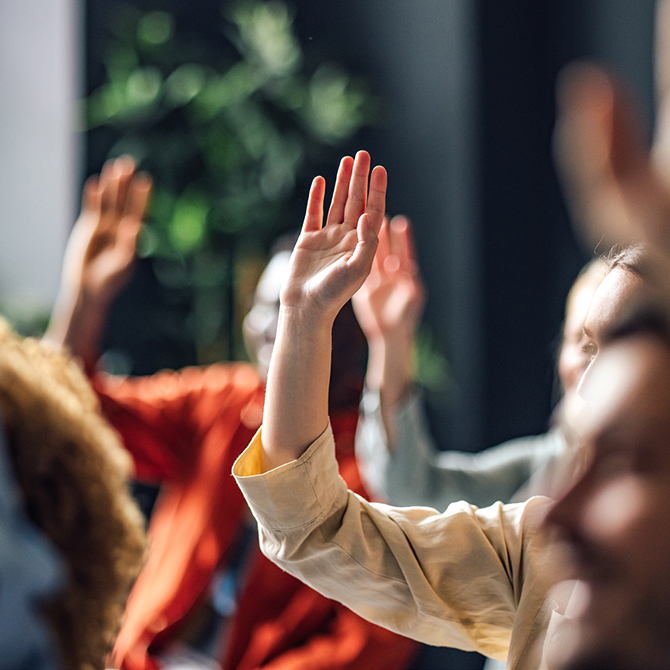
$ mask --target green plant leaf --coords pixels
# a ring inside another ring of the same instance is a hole
[[[169,238],[176,251],[187,254],[201,247],[205,237],[207,216],[210,208],[205,198],[200,196],[185,195],[178,199],[175,205],[172,219],[169,228]]]
[[[138,22],[137,31],[137,36],[140,41],[148,45],[152,46],[165,44],[172,37],[174,30],[174,18],[168,13],[161,11],[154,11],[144,15]]]

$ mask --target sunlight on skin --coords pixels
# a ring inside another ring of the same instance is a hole
[[[304,451],[328,426],[328,385],[330,374],[331,331],[334,320],[340,309],[362,285],[372,266],[385,209],[386,171],[378,165],[370,174],[370,155],[361,150],[354,158],[342,158],[325,226],[323,225],[325,180],[318,176],[312,184],[301,234],[291,257],[288,276],[281,293],[281,305],[276,340],[269,369],[263,428],[264,468],[269,469],[298,458]]]

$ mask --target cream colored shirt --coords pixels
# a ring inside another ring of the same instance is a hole
[[[366,619],[427,644],[473,650],[498,659],[507,659],[509,668],[534,669],[541,667],[542,648],[549,620],[559,617],[557,603],[545,597],[550,587],[560,578],[559,565],[537,529],[549,500],[535,497],[523,504],[505,505],[498,503],[483,509],[462,502],[451,504],[444,513],[421,507],[398,508],[368,502],[350,491],[339,476],[332,433],[329,427],[299,459],[263,474],[261,431],[238,459],[232,470],[257,520],[263,552],[278,565],[328,597],[338,600]]]

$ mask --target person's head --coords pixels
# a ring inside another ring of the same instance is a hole
[[[251,359],[255,364],[262,378],[266,378],[276,335],[279,312],[281,287],[288,272],[291,251],[295,242],[286,237],[286,242],[273,252],[257,284],[251,307],[243,322],[243,333],[247,351]]]
[[[44,602],[44,611],[57,643],[62,667],[66,670],[101,669],[119,626],[126,598],[143,558],[145,541],[142,518],[128,491],[127,483],[130,461],[117,436],[100,415],[97,400],[80,369],[66,357],[47,350],[36,341],[19,338],[0,320],[0,414],[5,425],[9,455],[27,513],[35,527],[45,535],[61,556],[65,573],[64,588]]]
[[[557,366],[558,375],[563,393],[568,392],[576,387],[588,364],[588,356],[584,350],[583,343],[584,336],[583,327],[593,295],[605,276],[606,266],[602,259],[597,258],[586,264],[575,281],[567,297],[565,309],[565,317]]]
[[[606,260],[606,274],[594,291],[583,322],[583,335],[580,345],[583,360],[587,366],[595,359],[603,344],[603,340],[613,324],[642,300],[650,288],[649,280],[651,272],[649,255],[643,246],[632,245],[612,252]]]
[[[281,288],[288,271],[291,253],[297,239],[296,235],[287,235],[279,238],[273,247],[270,259],[258,281],[252,305],[243,322],[243,332],[247,351],[262,377],[266,378],[277,331]],[[342,309],[333,323],[331,375],[329,391],[329,405],[331,409],[357,409],[364,383],[367,348],[365,337],[356,319],[350,301]]]
[[[545,522],[567,549],[575,575],[580,581],[576,603],[570,603],[577,613],[571,635],[561,639],[559,666],[576,670],[647,668],[670,668],[670,477],[670,327],[665,313],[646,310],[637,313],[615,328],[608,327],[600,331],[599,353],[580,383],[581,408],[572,419],[572,427],[585,459],[579,476],[550,511]],[[603,289],[615,298],[617,284],[623,294],[634,290],[623,275],[617,276],[612,270],[612,285]]]

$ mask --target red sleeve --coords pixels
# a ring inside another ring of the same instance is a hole
[[[326,632],[314,635],[302,646],[289,650],[284,654],[262,666],[263,670],[362,670],[402,670],[407,667],[418,651],[418,642],[398,635],[362,619],[339,603],[331,603],[332,617]]]
[[[248,582],[240,598],[224,666],[225,670],[357,670],[364,668],[374,670],[401,670],[407,667],[418,649],[418,643],[381,628],[359,617],[344,606],[321,595],[280,569],[258,552]]]
[[[215,365],[203,368],[190,367],[177,372],[163,371],[149,377],[120,379],[103,374],[96,375],[92,381],[101,403],[104,414],[119,433],[135,462],[137,478],[150,481],[181,481],[198,460],[203,441],[209,433],[214,422],[221,426],[229,426],[231,431],[235,430],[241,421],[248,421],[250,426],[260,424],[263,386],[253,366],[242,363]]]
[[[230,473],[234,460],[249,442],[260,424],[262,416],[263,386],[253,368],[243,363],[182,370],[178,373],[161,373],[150,378],[111,383],[109,379],[97,380],[98,391],[108,417],[121,434],[137,465],[139,476],[169,480],[162,491],[149,526],[150,548],[146,562],[128,599],[123,622],[114,646],[115,666],[128,670],[147,670],[156,666],[149,650],[153,643],[171,638],[208,589],[216,567],[227,559],[246,512],[245,500]]]

